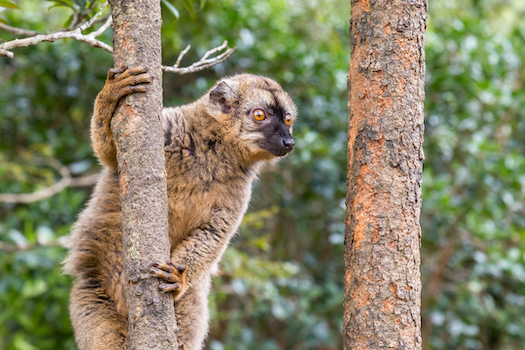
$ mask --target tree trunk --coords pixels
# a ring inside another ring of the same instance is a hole
[[[154,74],[155,78],[149,92],[130,95],[121,104],[111,124],[116,143],[122,207],[123,250],[126,287],[126,299],[128,311],[130,349],[177,349],[176,333],[177,329],[172,295],[160,293],[158,279],[149,277],[148,270],[154,260],[165,261],[169,259],[170,247],[168,235],[168,209],[165,162],[162,127],[160,119],[162,108],[161,33],[160,0],[110,0],[114,32],[114,58],[116,67],[126,64],[130,68],[143,64],[149,66],[149,72]]]
[[[389,349],[422,349],[421,332],[420,230],[421,186],[423,153],[424,109],[424,75],[425,71],[424,34],[426,28],[427,4],[425,0],[404,1],[400,0],[352,0],[351,27],[351,60],[348,78],[349,88],[349,138],[348,151],[347,210],[345,242],[344,350]]]

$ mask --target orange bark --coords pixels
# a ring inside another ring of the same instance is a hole
[[[421,349],[420,312],[421,299],[420,264],[420,226],[423,126],[424,76],[424,32],[426,28],[427,4],[422,0],[407,2],[396,0],[369,1],[365,0],[352,0],[351,34],[352,50],[349,74],[349,125],[347,203],[347,212],[345,238],[345,268],[344,339],[345,349]]]

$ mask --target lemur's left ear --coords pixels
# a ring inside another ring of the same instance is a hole
[[[210,91],[209,96],[211,101],[219,104],[223,113],[227,113],[232,108],[233,104],[237,99],[237,82],[227,79],[225,79],[220,82]]]

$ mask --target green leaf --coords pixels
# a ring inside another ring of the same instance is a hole
[[[207,1],[208,0],[200,0],[200,10],[202,11]]]
[[[182,0],[183,3],[186,8],[191,14],[195,14],[196,11],[195,11],[192,0]]]
[[[171,13],[178,19],[180,18],[180,14],[178,10],[174,7],[175,6],[166,0],[161,0],[162,4],[164,4]]]
[[[70,16],[63,26],[66,28],[69,27],[69,26],[72,22],[74,18],[74,14]]]
[[[15,3],[11,1],[5,0],[0,0],[0,7],[10,8],[19,9],[21,8]]]
[[[56,4],[52,6],[54,7],[57,6],[59,7],[62,6],[72,8],[74,8],[73,3],[71,0],[45,0],[48,1],[53,2]]]

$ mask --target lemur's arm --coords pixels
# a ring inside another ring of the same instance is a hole
[[[181,297],[192,283],[199,280],[201,276],[211,271],[219,260],[224,252],[237,228],[238,223],[235,215],[227,214],[222,210],[214,215],[207,223],[201,225],[192,231],[181,243],[176,246],[171,255],[171,261],[164,263],[156,261],[150,271],[151,274],[162,279],[166,282],[160,285],[160,289],[164,292],[173,292],[175,301]]]
[[[106,82],[102,90],[96,98],[93,115],[91,121],[91,139],[95,154],[100,160],[103,165],[116,170],[117,166],[116,157],[116,150],[113,136],[111,130],[111,119],[117,108],[118,104],[122,98],[136,92],[146,92],[150,88],[149,84],[153,79],[153,75],[148,73],[148,67],[141,66],[130,69],[125,65],[119,68],[113,68],[109,69]]]

